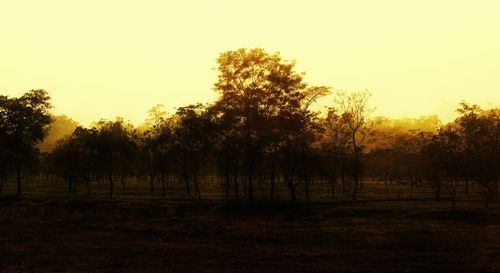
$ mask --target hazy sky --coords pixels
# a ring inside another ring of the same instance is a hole
[[[63,113],[85,124],[103,118],[122,116],[136,123],[141,122],[151,106],[162,102],[170,112],[175,112],[174,107],[214,100],[217,96],[212,87],[217,75],[215,60],[221,52],[245,47],[261,47],[271,52],[280,51],[283,58],[297,60],[297,70],[306,72],[305,80],[312,85],[325,85],[348,90],[370,89],[373,93],[372,104],[378,108],[376,114],[392,117],[415,117],[435,113],[445,120],[450,119],[459,102],[464,99],[487,107],[489,103],[498,107],[500,100],[500,1],[470,0],[389,1],[375,0],[358,1],[308,0],[301,1],[243,0],[195,0],[161,1],[92,0],[78,1],[58,0],[0,1],[0,94],[17,96],[30,89],[39,88],[47,89],[52,97],[55,113]]]

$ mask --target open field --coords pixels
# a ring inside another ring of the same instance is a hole
[[[21,198],[10,195],[0,197],[0,272],[367,272],[471,272],[500,270],[500,204],[496,200],[485,210],[479,202],[462,202],[456,210],[449,209],[449,202],[435,202],[427,198],[413,200],[407,199],[324,202],[311,204],[261,201],[250,204],[218,201],[193,202],[164,200],[157,198],[123,198],[111,201],[101,198],[66,195],[38,198],[29,195]]]

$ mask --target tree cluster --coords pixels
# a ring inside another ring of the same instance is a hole
[[[275,199],[279,188],[284,190],[291,200],[303,199],[309,202],[316,183],[326,184],[330,198],[346,197],[356,199],[366,181],[385,181],[408,185],[411,193],[415,187],[431,187],[437,200],[441,198],[442,189],[446,189],[454,207],[458,184],[463,184],[466,195],[472,182],[481,185],[488,193],[486,203],[498,193],[500,143],[500,109],[481,110],[478,106],[462,103],[459,109],[460,117],[453,122],[444,126],[431,117],[421,122],[425,126],[435,126],[435,131],[381,129],[380,124],[384,120],[369,118],[374,109],[369,104],[370,93],[366,91],[349,93],[339,91],[333,92],[334,100],[324,116],[312,110],[311,106],[318,98],[331,94],[330,88],[322,86],[311,86],[304,82],[304,75],[294,70],[294,62],[283,60],[278,53],[270,54],[261,49],[241,49],[222,53],[217,60],[219,75],[213,89],[220,95],[213,104],[195,104],[179,108],[170,116],[160,104],[151,108],[143,125],[136,127],[122,119],[99,121],[90,128],[77,127],[72,134],[60,140],[54,150],[41,157],[35,145],[43,140],[51,122],[49,97],[44,90],[33,90],[18,98],[0,97],[0,188],[4,177],[16,172],[19,193],[21,193],[22,166],[31,166],[46,175],[66,181],[68,192],[75,192],[80,184],[90,196],[95,183],[106,183],[111,199],[118,185],[125,191],[130,179],[148,184],[151,194],[160,191],[162,196],[168,196],[168,188],[173,182],[184,186],[185,192],[195,200],[201,200],[207,184],[218,184],[227,200],[264,198]]]

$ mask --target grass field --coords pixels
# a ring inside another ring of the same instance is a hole
[[[177,199],[118,193],[116,200],[106,200],[104,191],[89,198],[83,194],[63,194],[45,195],[32,191],[21,197],[7,194],[0,197],[0,272],[425,272],[500,272],[500,205],[497,200],[484,209],[480,199],[472,198],[458,202],[458,209],[451,209],[449,202],[434,202],[429,196],[416,199],[394,195],[389,198],[362,198],[358,201],[340,200],[335,202],[317,201],[309,205],[284,201],[227,202],[207,199],[200,203],[181,198]]]

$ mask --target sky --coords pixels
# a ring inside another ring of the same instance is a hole
[[[0,95],[18,96],[31,89],[47,89],[51,96],[55,114],[64,114],[86,125],[101,118],[111,119],[119,115],[137,124],[143,121],[149,108],[162,103],[170,113],[175,113],[175,108],[193,103],[214,101],[218,94],[212,89],[217,76],[216,59],[222,51],[259,47],[271,52],[279,51],[284,59],[296,61],[296,70],[306,72],[305,81],[312,85],[324,85],[348,91],[368,90],[372,92],[371,104],[376,107],[375,115],[383,115],[391,118],[412,117],[435,114],[445,121],[451,120],[460,101],[465,100],[486,107],[497,107],[500,103],[500,0],[425,0],[415,1],[389,0],[365,1],[309,0],[305,1],[237,0],[94,0],[78,1],[56,0],[18,0],[0,2]],[[333,100],[330,96],[320,101],[315,108],[322,109]]]

